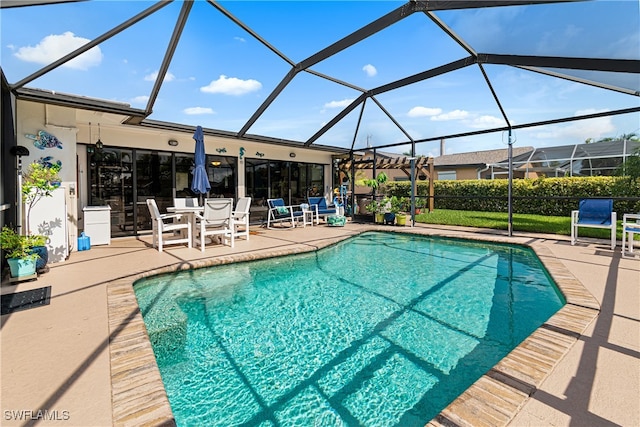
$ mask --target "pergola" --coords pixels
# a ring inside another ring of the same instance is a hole
[[[376,176],[378,170],[399,170],[405,173],[411,182],[411,203],[412,221],[415,221],[415,199],[416,191],[415,187],[417,178],[420,174],[424,174],[429,179],[429,198],[428,206],[429,212],[433,212],[434,208],[434,158],[425,156],[415,157],[402,156],[389,158],[377,158],[375,151],[372,155],[364,154],[352,154],[349,158],[338,159],[338,166],[339,170],[350,176],[355,176],[357,170],[372,170],[373,176]],[[351,180],[351,191],[352,197],[351,204],[354,205],[355,184],[355,180]]]

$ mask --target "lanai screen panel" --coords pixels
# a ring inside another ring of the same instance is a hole
[[[413,143],[426,146],[418,150],[431,153],[440,137],[449,140],[448,148],[454,152],[460,147],[500,148],[507,127],[518,129],[519,144],[541,146],[562,144],[563,138],[544,131],[554,121],[628,111],[611,117],[611,125],[600,132],[632,133],[638,130],[640,102],[640,4],[636,1],[599,0],[540,3],[497,1],[419,1],[297,2],[181,1],[166,2],[115,2],[87,1],[28,6],[29,2],[1,2],[1,66],[12,88],[30,87],[113,101],[146,111],[148,119],[230,132],[240,138],[254,134],[310,145],[318,144],[345,148],[370,146],[403,151]],[[70,51],[104,37],[95,48],[65,65],[42,71]],[[597,135],[566,135],[573,140]],[[473,74],[473,88],[464,88]],[[533,123],[537,130],[526,130]]]

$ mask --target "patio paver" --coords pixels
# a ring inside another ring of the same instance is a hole
[[[211,247],[202,255],[199,250],[173,247],[160,254],[147,246],[149,237],[114,239],[110,246],[94,246],[90,251],[74,252],[66,262],[52,265],[50,272],[33,281],[2,287],[4,293],[52,285],[51,305],[2,317],[2,395],[3,425],[24,425],[38,421],[40,425],[172,425],[172,417],[131,286],[136,278],[162,272],[313,250],[373,226],[349,223],[346,227],[309,227],[290,230],[256,230],[249,242],[239,241],[235,248]],[[640,391],[639,318],[640,258],[625,259],[605,248],[607,243],[593,242],[571,247],[566,237],[521,235],[509,238],[499,232],[448,227],[419,227],[412,229],[384,228],[380,229],[527,244],[534,248],[564,292],[569,303],[429,424],[438,425],[569,425],[578,421],[604,420],[618,425],[640,425],[640,405],[636,399]],[[66,420],[17,420],[20,410],[68,411]]]

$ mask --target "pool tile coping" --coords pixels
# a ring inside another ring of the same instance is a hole
[[[563,294],[567,302],[562,308],[489,371],[480,378],[432,420],[425,424],[431,427],[474,426],[506,426],[598,315],[600,306],[593,296],[542,243],[535,239],[509,238],[498,235],[465,235],[432,229],[391,229],[372,226],[357,232],[378,231],[397,232],[528,246],[533,249]],[[315,241],[313,245],[306,243],[292,243],[288,248],[257,250],[251,253],[235,254],[171,265],[139,273],[111,282],[106,289],[109,318],[113,422],[114,426],[174,426],[175,422],[154,355],[133,289],[133,283],[142,278],[160,274],[238,262],[249,261],[313,251],[335,244],[354,235]]]

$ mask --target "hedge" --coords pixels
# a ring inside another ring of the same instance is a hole
[[[640,212],[640,179],[632,180],[627,177],[600,176],[596,177],[549,178],[529,179],[514,179],[512,190],[513,212],[555,216],[568,216],[572,210],[577,209],[579,198],[614,198],[614,209],[621,219],[623,213]],[[435,209],[447,209],[477,211],[508,212],[508,180],[443,180],[434,182]],[[410,197],[410,182],[387,182],[383,190],[386,196]],[[428,182],[420,181],[417,184],[417,195],[423,197],[428,196]]]

